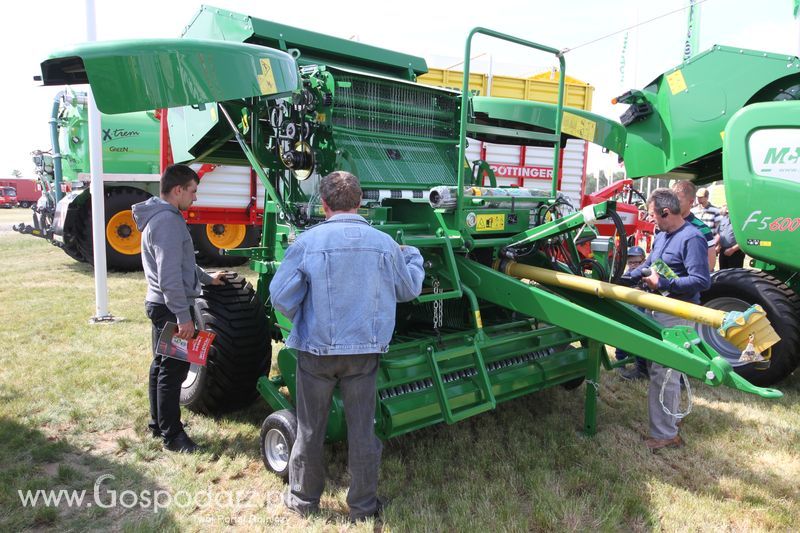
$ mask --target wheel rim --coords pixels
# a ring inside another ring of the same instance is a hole
[[[289,459],[289,448],[287,440],[281,431],[273,428],[268,431],[264,439],[265,455],[270,466],[275,472],[282,472],[287,467]]]
[[[734,367],[739,367],[750,363],[739,362],[741,351],[720,336],[715,327],[703,324],[699,324],[698,333],[701,339],[707,343],[723,357]],[[729,297],[719,297],[704,303],[704,307],[725,311],[744,311],[750,307],[750,304],[737,298]]]
[[[135,255],[141,253],[141,234],[138,229],[133,218],[132,211],[128,209],[119,212],[112,216],[107,225],[106,230],[106,237],[109,244],[115,251],[125,255]]]
[[[230,249],[237,248],[244,241],[246,234],[247,226],[240,224],[206,224],[206,234],[210,243],[217,248],[224,249]]]
[[[199,372],[200,370],[200,366],[195,364],[191,364],[189,370],[185,379],[182,384],[182,388],[186,389],[192,387],[198,378]]]

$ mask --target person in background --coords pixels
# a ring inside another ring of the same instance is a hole
[[[224,285],[222,271],[211,276],[196,265],[193,242],[181,212],[189,208],[195,200],[199,179],[194,170],[185,165],[176,164],[166,168],[160,180],[160,195],[132,206],[133,217],[141,234],[141,255],[147,286],[145,302],[146,313],[152,324],[153,358],[149,372],[150,427],[153,437],[164,439],[166,450],[191,453],[198,451],[198,446],[185,432],[180,419],[180,390],[191,366],[188,362],[157,354],[156,348],[160,334],[168,321],[178,324],[177,337],[188,340],[195,335],[193,302],[201,293],[201,284]]]
[[[620,368],[619,374],[622,379],[627,380],[648,379],[647,361],[640,357],[636,357],[634,366],[631,368]],[[627,267],[626,274],[639,267],[644,261],[646,255],[644,249],[638,246],[633,246],[628,249],[627,256]],[[631,354],[617,347],[616,352],[616,359],[619,361],[628,358]]]
[[[677,193],[663,188],[654,190],[647,202],[649,215],[660,231],[656,236],[651,253],[644,262],[629,274],[633,282],[644,282],[651,291],[669,292],[669,297],[696,304],[700,304],[700,292],[710,288],[710,276],[707,258],[707,242],[694,225],[684,219]],[[679,432],[677,413],[680,401],[680,372],[672,371],[655,362],[649,362],[650,381],[648,394],[649,426],[650,437],[644,442],[652,452],[667,447],[678,447],[684,444]],[[694,326],[689,321],[661,312],[647,310],[647,314],[665,327],[682,326]],[[660,259],[675,275],[665,276],[661,275],[658,268],[650,268]],[[651,269],[650,276],[643,276],[645,268]]]
[[[720,209],[710,203],[709,199],[710,193],[707,188],[703,187],[697,190],[696,197],[697,205],[692,208],[692,213],[710,228],[715,238],[718,236],[718,227],[721,214]]]
[[[363,198],[358,178],[351,173],[338,171],[325,176],[320,182],[320,194],[326,220],[301,234],[289,247],[269,287],[273,306],[294,323],[285,345],[297,352],[296,397],[297,435],[289,459],[289,485],[283,503],[302,517],[318,511],[325,481],[323,447],[332,394],[337,384],[341,393],[347,425],[349,485],[347,497],[351,521],[361,521],[371,517],[379,518],[382,504],[376,496],[382,445],[374,430],[377,377],[380,354],[387,352],[395,325],[396,303],[413,300],[421,293],[424,272],[422,255],[415,247],[398,245],[389,235],[374,228],[357,211]]]
[[[696,186],[691,182],[687,180],[681,180],[672,185],[672,190],[676,193],[680,203],[681,213],[685,220],[698,229],[707,242],[708,249],[707,254],[709,269],[713,273],[716,262],[716,239],[711,228],[693,214],[691,210],[696,198]]]
[[[719,238],[718,249],[719,247],[719,257],[720,269],[737,268],[742,268],[744,262],[745,254],[740,248],[737,242],[734,234],[727,207],[723,206],[720,210],[720,217],[718,230]]]

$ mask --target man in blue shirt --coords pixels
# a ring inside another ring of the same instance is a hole
[[[377,374],[380,354],[387,351],[395,327],[396,302],[410,301],[420,294],[424,276],[422,256],[416,248],[398,245],[390,236],[372,227],[357,211],[363,195],[358,179],[348,172],[334,172],[321,179],[320,192],[326,221],[301,234],[289,248],[269,287],[273,306],[292,321],[293,327],[285,345],[297,351],[297,366],[295,403],[298,426],[296,439],[290,455],[288,490],[285,499],[286,506],[304,516],[317,511],[324,486],[323,446],[332,394],[335,386],[339,385],[347,423],[348,447],[348,466],[351,478],[347,499],[351,521],[362,520],[381,512],[376,490],[382,445],[374,431]]]
[[[716,247],[717,239],[712,229],[692,212],[692,207],[696,199],[697,189],[695,185],[690,181],[686,180],[679,180],[672,186],[672,190],[677,194],[680,204],[682,217],[688,222],[695,226],[705,239],[708,247],[707,254],[709,266],[709,270],[713,272],[716,262]]]
[[[681,216],[681,206],[677,195],[669,189],[656,189],[648,200],[648,212],[660,231],[654,241],[652,251],[643,264],[629,274],[634,282],[643,281],[650,290],[668,294],[672,298],[700,304],[700,292],[710,287],[710,278],[706,240],[694,226]],[[679,434],[677,411],[680,403],[680,373],[671,371],[656,363],[650,363],[649,403],[650,437],[646,441],[647,447],[654,451],[662,448],[683,446],[683,442]],[[689,321],[656,311],[647,311],[649,315],[665,327],[681,325],[692,326]],[[660,259],[671,269],[675,276],[662,276],[653,265]],[[644,268],[651,268],[650,276],[643,277]],[[659,397],[663,387],[663,406]],[[665,407],[671,414],[665,413]]]

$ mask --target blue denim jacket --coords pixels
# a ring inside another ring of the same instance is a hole
[[[370,226],[363,217],[353,214],[338,214],[300,235],[289,248],[269,287],[273,306],[293,322],[293,327],[285,346],[319,355],[386,353],[393,333],[397,302],[409,301],[420,295],[424,274],[422,255],[416,248],[399,246],[390,236]]]

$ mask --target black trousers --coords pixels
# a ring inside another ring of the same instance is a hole
[[[725,256],[723,252],[719,254],[719,265],[720,269],[737,268],[742,268],[745,257],[745,253],[740,250],[738,250],[729,256]]]
[[[179,405],[181,386],[187,375],[191,364],[171,357],[161,356],[156,353],[156,348],[160,334],[167,322],[177,322],[176,316],[164,304],[145,302],[146,313],[152,324],[152,349],[153,357],[150,368],[149,377],[150,427],[153,431],[160,430],[162,437],[166,440],[172,439],[183,431],[183,426],[180,420],[180,405]],[[190,310],[194,319],[193,309]]]

